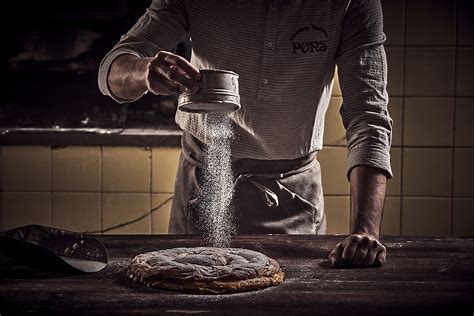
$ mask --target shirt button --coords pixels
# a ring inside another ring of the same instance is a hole
[[[277,10],[277,6],[273,5],[271,7],[271,12],[275,13]]]
[[[263,84],[266,84],[264,85],[268,84],[269,80],[268,82],[268,79],[264,79],[262,80]]]
[[[269,42],[266,43],[266,45],[269,49],[270,48],[273,46],[273,43],[269,41]]]

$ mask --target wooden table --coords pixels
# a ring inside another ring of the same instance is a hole
[[[94,312],[101,314],[191,314],[288,315],[299,314],[318,315],[399,315],[416,314],[473,315],[473,238],[446,238],[386,237],[382,239],[388,250],[387,262],[382,268],[350,269],[330,269],[326,258],[330,250],[344,236],[307,236],[273,235],[239,236],[233,240],[232,247],[241,247],[259,251],[278,260],[286,274],[284,284],[255,292],[225,295],[191,295],[148,288],[127,279],[125,271],[129,261],[135,254],[166,248],[199,246],[200,242],[196,237],[182,236],[122,236],[110,235],[98,237],[109,251],[109,265],[99,273],[71,276],[39,276],[17,271],[5,274],[5,262],[0,277],[0,312],[1,316],[21,312],[43,312],[61,314],[81,314]]]

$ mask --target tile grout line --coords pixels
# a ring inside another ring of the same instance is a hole
[[[50,217],[51,222],[51,226],[54,226],[53,217],[54,204],[53,193],[53,148],[52,146],[48,146],[49,150],[50,162],[50,199],[51,219]]]
[[[0,146],[0,150],[1,160],[0,169],[1,175],[0,184],[1,188],[0,193],[1,194],[0,198],[0,217],[1,215],[0,221],[1,225],[0,230],[3,231],[5,226],[4,219],[4,177],[4,147],[6,146]]]
[[[351,193],[351,182],[350,182],[347,189],[347,194],[335,195],[332,196],[343,197],[348,197],[349,201],[348,200],[349,212],[349,221],[347,227],[347,234],[351,234],[352,232],[353,220],[353,203]],[[345,144],[341,145],[326,145],[324,144],[322,149],[323,151],[325,147],[327,148],[343,148],[347,149],[348,147],[347,141],[345,136]],[[340,108],[343,103],[343,97],[340,82],[339,84],[339,88],[341,96],[339,96],[341,102],[340,103]],[[347,156],[348,154],[348,150],[346,154]],[[339,78],[338,76],[338,80],[339,82]],[[329,195],[327,196],[331,196],[333,195]]]
[[[152,183],[153,179],[153,147],[150,147],[149,150],[150,151],[149,158],[149,163],[150,167],[149,174],[149,210],[152,210],[153,206],[153,187]],[[154,222],[152,213],[150,213],[150,234],[153,235]]]
[[[397,148],[422,149],[452,149],[454,146],[440,145],[392,145],[391,148]],[[347,149],[346,145],[334,145],[324,144],[323,147],[322,151],[326,149],[326,148],[331,149]],[[461,145],[459,146],[455,146],[455,147],[459,149],[472,149],[475,147],[468,145]],[[453,100],[453,98],[450,99]]]
[[[456,125],[455,127],[456,113],[456,108],[457,86],[457,71],[458,53],[459,49],[457,45],[458,43],[458,28],[457,28],[459,16],[458,11],[458,2],[460,1],[455,1],[455,37],[454,67],[454,81],[453,92],[454,96],[453,100],[452,123],[452,142],[451,155],[452,153],[451,162],[451,188],[450,211],[450,219],[449,234],[453,236],[454,216],[454,210],[453,212],[454,204],[454,193],[455,173],[454,175],[455,167],[455,133]]]
[[[401,122],[401,139],[400,174],[400,194],[399,201],[400,199],[399,208],[399,235],[402,235],[403,227],[403,187],[404,179],[403,175],[404,161],[404,127],[405,105],[405,101],[406,97],[405,94],[405,90],[406,79],[405,81],[406,73],[406,52],[407,20],[407,0],[404,0],[403,3],[404,8],[403,9],[403,45],[402,60],[403,64],[402,87],[402,101],[401,105],[402,109]]]
[[[11,189],[9,190],[3,190],[4,192],[17,193],[46,193],[51,192],[51,190],[47,190],[19,189]],[[76,194],[89,194],[94,193],[98,194],[102,192],[100,191],[74,190],[57,190],[53,192],[56,193],[69,194],[67,193]],[[146,194],[150,193],[148,190],[146,191],[104,191],[104,193],[109,194]],[[154,193],[161,194],[172,194],[175,192],[163,191],[158,191]]]
[[[436,198],[447,199],[451,198],[451,195],[443,195],[445,196],[437,195],[405,195],[405,197],[412,198]],[[27,190],[5,190],[4,193],[48,193],[51,191]],[[54,193],[67,194],[89,194],[94,193],[98,194],[101,192],[95,191],[54,191]],[[148,191],[143,191],[139,192],[104,192],[107,193],[118,194],[141,195],[145,195],[149,193]],[[325,194],[326,196],[331,197],[348,197],[351,195],[344,193],[333,193],[331,194]],[[474,197],[471,195],[459,195],[454,198],[468,199],[472,199]],[[173,192],[160,191],[153,194],[169,195],[173,195]],[[387,197],[400,197],[400,194],[386,194]]]
[[[395,45],[389,44],[391,45],[384,45],[387,46],[389,48],[401,48],[405,46],[408,48],[452,48],[455,46],[453,45],[448,44],[444,45],[423,45],[425,44],[417,45],[413,44],[409,45]],[[470,45],[457,45],[457,42],[456,44],[457,46],[463,48],[471,48],[474,46]]]
[[[103,218],[103,200],[104,202],[103,193],[104,193],[103,186],[103,146],[99,146],[100,155],[99,156],[100,160],[99,164],[100,168],[100,229],[101,231],[104,229]]]
[[[395,98],[400,98],[407,97],[405,98],[423,99],[421,98],[431,99],[448,98],[446,99],[454,98],[454,94],[453,93],[449,95],[445,94],[438,95],[430,94],[432,95],[413,94],[409,94],[405,95],[399,94],[390,94]],[[470,99],[474,97],[467,95],[466,95],[460,95],[455,97],[459,98],[463,98]],[[452,47],[455,52],[456,47]]]

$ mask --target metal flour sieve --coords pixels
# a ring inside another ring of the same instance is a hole
[[[200,113],[211,113],[215,112],[222,113],[229,113],[241,109],[238,82],[239,77],[235,72],[224,70],[218,70],[204,69],[200,70],[201,78],[198,91],[194,93],[192,91],[186,90],[179,95],[178,100],[178,109],[185,112]]]

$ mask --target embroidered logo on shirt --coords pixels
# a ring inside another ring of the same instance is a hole
[[[304,26],[299,29],[294,33],[290,39],[292,46],[292,54],[302,54],[315,53],[322,52],[327,50],[326,38],[328,37],[328,34],[323,28],[313,25],[309,26]]]

